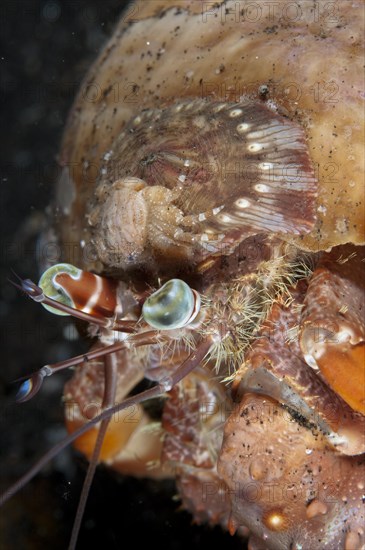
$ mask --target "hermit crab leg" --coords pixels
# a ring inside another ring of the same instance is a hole
[[[67,436],[41,457],[31,469],[0,496],[0,506],[2,505],[21,489],[51,460],[61,451],[86,432],[98,423],[127,408],[132,405],[144,402],[150,399],[159,397],[170,390],[196,367],[201,363],[214,343],[214,337],[210,336],[203,339],[198,342],[197,347],[187,358],[171,375],[160,380],[158,384],[136,395],[130,397],[118,404],[105,410],[100,414],[86,424],[77,429],[71,434]]]
[[[69,550],[73,550],[76,546],[79,532],[87,501],[91,486],[95,473],[104,439],[111,419],[111,416],[101,421],[94,448],[88,467],[80,497],[69,544]],[[102,409],[106,409],[114,403],[116,393],[117,373],[117,362],[115,354],[105,355],[104,366],[104,378],[105,382]]]

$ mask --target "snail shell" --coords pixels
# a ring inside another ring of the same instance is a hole
[[[80,258],[73,258],[72,262],[86,269],[102,267],[90,243],[92,237],[85,216],[95,198],[95,189],[100,181],[102,165],[113,151],[114,143],[133,119],[146,116],[142,111],[168,108],[174,104],[202,98],[212,101],[238,103],[243,96],[259,102],[264,89],[264,100],[301,125],[319,182],[319,194],[316,203],[317,222],[306,236],[287,236],[299,246],[316,252],[345,242],[364,243],[363,156],[361,120],[363,116],[361,35],[362,1],[353,1],[350,11],[345,3],[334,3],[332,12],[319,2],[314,11],[309,4],[298,5],[299,12],[295,18],[290,18],[285,0],[275,3],[276,17],[262,11],[269,9],[268,5],[261,6],[257,17],[252,18],[245,8],[237,15],[237,3],[230,1],[207,5],[203,13],[201,3],[177,2],[182,9],[169,2],[158,4],[163,10],[161,18],[156,17],[154,3],[138,4],[132,19],[124,18],[87,77],[76,101],[65,134],[60,158],[64,169],[59,185],[58,224],[62,243],[81,242]],[[139,152],[130,134],[122,146],[129,159]],[[223,147],[232,137],[223,131],[220,142]],[[86,92],[91,88],[99,91],[91,102]],[[177,112],[169,118],[180,120]],[[69,260],[65,251],[63,261]],[[267,22],[273,20],[274,28]]]
[[[133,118],[116,139],[102,169],[89,218],[97,258],[107,266],[122,269],[135,265],[168,264],[183,260],[195,261],[211,253],[228,254],[235,244],[250,236],[261,232],[306,233],[313,227],[315,220],[315,203],[317,184],[308,154],[303,130],[296,124],[274,112],[262,103],[244,99],[239,103],[214,102],[203,100],[180,101],[164,109],[148,110]]]

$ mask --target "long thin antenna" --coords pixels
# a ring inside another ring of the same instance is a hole
[[[80,497],[71,535],[69,546],[69,550],[74,550],[76,546],[77,541],[87,501],[98,462],[101,450],[108,427],[112,417],[102,420],[98,433],[92,456],[90,460],[87,472]],[[105,409],[112,406],[115,400],[117,381],[117,359],[114,353],[111,355],[106,355],[104,361],[104,377],[105,381],[102,408]]]
[[[61,451],[94,426],[105,419],[107,419],[116,413],[133,405],[161,396],[189,374],[205,357],[213,343],[213,337],[208,337],[199,342],[197,347],[179,367],[170,376],[163,379],[155,386],[144,391],[137,395],[129,397],[119,404],[107,409],[83,426],[82,426],[66,437],[47,452],[16,482],[0,496],[0,506],[2,505],[21,489],[51,460]]]
[[[157,343],[159,337],[157,331],[146,331],[138,334],[134,334],[122,341],[106,346],[99,347],[85,354],[82,354],[50,365],[46,365],[26,378],[20,387],[16,397],[17,403],[22,403],[27,401],[36,395],[40,389],[45,378],[50,376],[61,370],[93,360],[121,350],[131,345],[135,347]]]

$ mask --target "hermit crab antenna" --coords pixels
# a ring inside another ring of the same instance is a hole
[[[88,467],[80,497],[69,544],[69,550],[74,550],[76,545],[88,497],[98,462],[103,442],[112,416],[101,421],[93,452]],[[117,361],[115,355],[105,355],[104,366],[104,377],[105,381],[102,408],[105,409],[112,406],[115,400],[117,380]]]
[[[41,288],[39,287],[29,279],[23,279],[20,277],[12,270],[13,275],[18,279],[19,283],[15,282],[10,279],[8,281],[27,296],[31,298],[37,302],[42,302],[45,297],[43,292]]]
[[[137,347],[145,345],[150,345],[158,342],[158,332],[154,330],[139,333],[139,334],[132,335],[123,341],[112,344],[108,346],[103,346],[91,351],[86,354],[82,354],[60,362],[44,366],[34,373],[21,384],[16,396],[16,401],[20,403],[28,401],[37,394],[41,387],[45,378],[65,369],[96,359],[100,358],[129,347]]]
[[[98,423],[131,406],[160,396],[169,391],[179,382],[184,378],[196,367],[201,363],[214,343],[213,337],[207,337],[198,342],[197,347],[171,375],[163,379],[155,386],[137,395],[127,398],[123,402],[105,410],[99,415],[89,422],[73,432],[57,444],[41,457],[32,468],[6,491],[0,495],[0,506],[2,505],[21,489],[51,460],[61,451],[78,438]]]

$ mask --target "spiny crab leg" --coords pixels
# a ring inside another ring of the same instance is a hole
[[[117,342],[108,346],[101,347],[86,354],[82,354],[66,360],[49,365],[46,365],[34,373],[22,383],[17,394],[16,401],[19,403],[26,402],[37,394],[42,385],[44,378],[50,376],[59,371],[102,357],[127,348],[131,346],[136,347],[153,344],[159,342],[159,332],[154,330],[132,335],[122,342]]]
[[[41,457],[35,465],[21,478],[0,496],[0,507],[22,488],[51,460],[61,451],[86,432],[98,423],[127,408],[132,405],[144,402],[150,399],[159,397],[170,390],[196,367],[201,363],[214,343],[213,337],[207,337],[199,342],[196,348],[178,368],[169,376],[164,378],[155,386],[144,391],[137,395],[132,396],[126,399],[122,402],[112,407],[106,409],[100,414],[86,424],[77,429],[71,434],[66,437]]]
[[[135,332],[136,322],[118,320],[105,317],[98,317],[92,314],[85,312],[53,299],[44,294],[42,288],[29,279],[23,279],[13,272],[20,282],[19,284],[9,279],[10,283],[36,302],[41,303],[66,314],[93,324],[103,328],[107,328],[111,330],[118,330],[122,332],[131,333]]]

